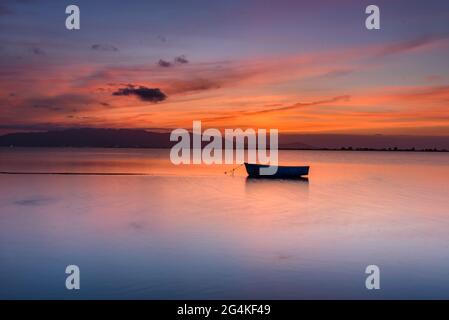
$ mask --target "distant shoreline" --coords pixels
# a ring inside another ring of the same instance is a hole
[[[358,151],[365,151],[370,152],[368,151],[381,152],[449,152],[449,150],[445,149],[404,149],[396,148],[398,149],[390,148],[392,149],[386,148],[379,149],[373,148],[317,148],[311,149],[291,148],[279,148],[279,150],[292,150],[313,151],[347,151],[351,152]]]
[[[440,153],[444,153],[449,152],[449,150],[445,149],[418,149],[410,148],[412,149],[394,148],[356,148],[352,147],[332,148],[289,148],[281,147],[277,150],[296,151],[336,151],[359,152],[411,152]],[[41,148],[58,149],[167,149],[171,149],[168,147],[151,147],[129,146],[8,146],[0,146],[0,149],[37,149]]]
[[[79,128],[54,131],[13,133],[0,136],[0,147],[13,147],[74,148],[126,148],[149,149],[169,149],[178,142],[170,140],[170,133],[162,133],[136,129]],[[390,136],[368,135],[284,135],[279,136],[277,147],[281,150],[304,150],[327,151],[361,151],[394,152],[449,152],[449,136]],[[202,141],[201,148],[205,147],[209,142]],[[226,142],[222,140],[222,147]]]

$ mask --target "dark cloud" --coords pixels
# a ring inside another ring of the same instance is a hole
[[[142,86],[129,85],[125,88],[120,88],[112,94],[115,96],[129,96],[133,95],[138,97],[141,101],[147,101],[155,103],[160,102],[166,100],[167,96],[158,88],[149,88]]]
[[[44,109],[54,111],[60,111],[63,109],[60,107],[54,106],[52,105],[40,104],[37,104],[33,105],[33,108],[40,109]]]
[[[44,55],[45,53],[42,49],[38,47],[35,47],[31,49],[31,52],[36,55]]]
[[[180,56],[179,56],[174,59],[175,61],[175,63],[181,64],[185,64],[189,63],[189,62],[185,56],[186,55],[182,55]]]
[[[162,59],[161,59],[158,61],[158,65],[161,67],[167,68],[172,66],[172,63],[164,60]]]
[[[175,64],[185,64],[190,63],[184,55],[180,55],[182,56],[175,57],[173,62],[171,62],[161,59],[158,61],[158,65],[161,67],[165,67],[166,68],[171,67]]]
[[[23,108],[32,108],[35,110],[43,110],[52,111],[67,112],[71,112],[76,109],[82,109],[87,107],[96,101],[86,95],[76,94],[63,94],[59,95],[50,97],[36,97],[29,99],[25,100],[22,105]]]
[[[166,43],[167,42],[167,38],[165,36],[159,35],[157,37],[159,41],[164,42],[162,43]]]
[[[119,49],[111,45],[105,44],[96,44],[92,45],[91,49],[97,51],[115,52],[118,52],[119,50]]]
[[[15,205],[26,206],[35,206],[46,205],[51,203],[57,201],[56,199],[43,197],[37,197],[33,198],[29,198],[18,200],[14,202]]]

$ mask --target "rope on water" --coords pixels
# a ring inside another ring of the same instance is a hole
[[[236,170],[245,164],[243,163],[241,164],[236,167],[235,167],[232,169],[225,171],[224,174],[227,175],[229,173],[231,173],[232,177],[234,174],[235,170]]]

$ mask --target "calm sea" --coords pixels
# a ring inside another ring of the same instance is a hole
[[[139,175],[0,175],[0,298],[78,299],[83,298],[194,299],[271,299],[354,298],[358,299],[403,298],[449,298],[449,153],[299,151],[280,151],[280,164],[309,164],[311,168],[309,181],[269,180],[248,180],[242,167],[232,176],[223,174],[230,166],[175,166],[170,163],[167,150],[111,149],[0,149],[0,171],[19,172],[134,173]],[[79,266],[81,273],[81,290],[71,292],[65,288],[65,267],[72,264]],[[380,290],[367,290],[365,268],[374,264],[380,267]]]

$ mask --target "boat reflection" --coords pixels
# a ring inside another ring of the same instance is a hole
[[[304,195],[308,195],[309,183],[309,179],[304,177],[300,177],[292,179],[278,179],[272,178],[268,179],[260,178],[247,177],[245,183],[245,190],[247,194],[250,194],[266,201],[273,197],[291,195],[296,199],[300,194]]]
[[[308,185],[309,183],[309,179],[308,177],[304,177],[284,178],[273,178],[269,176],[263,177],[264,176],[258,177],[253,177],[249,176],[247,177],[246,178],[246,183],[267,182],[291,182],[294,184],[300,183]]]

